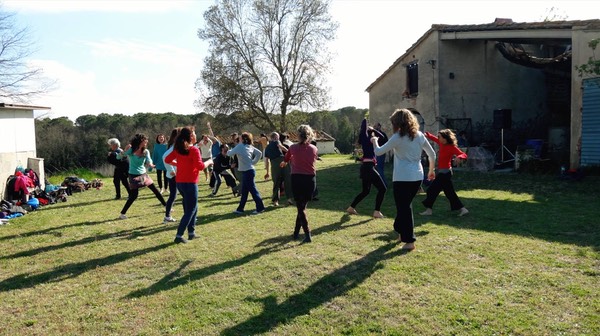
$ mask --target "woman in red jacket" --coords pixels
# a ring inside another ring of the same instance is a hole
[[[164,158],[166,163],[177,167],[176,183],[178,191],[182,194],[184,213],[179,224],[174,242],[177,243],[187,243],[187,240],[182,237],[187,227],[189,240],[196,238],[195,229],[195,222],[197,214],[198,192],[198,185],[197,185],[199,173],[207,166],[212,164],[212,160],[203,162],[201,157],[200,150],[193,145],[196,143],[196,135],[193,127],[183,127],[174,144],[174,150]]]
[[[466,209],[456,193],[452,181],[452,171],[451,162],[454,155],[458,159],[467,159],[467,154],[461,151],[456,145],[457,141],[454,132],[449,129],[445,129],[438,132],[438,138],[429,132],[425,132],[425,136],[439,145],[438,162],[438,170],[435,178],[427,190],[427,198],[421,203],[426,207],[426,211],[419,213],[422,215],[432,215],[432,208],[439,193],[443,191],[450,203],[451,210],[459,210],[458,216],[464,216],[470,212]]]

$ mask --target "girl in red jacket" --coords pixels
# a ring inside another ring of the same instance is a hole
[[[458,216],[464,216],[470,212],[466,209],[456,193],[452,181],[452,171],[451,162],[453,157],[456,156],[457,160],[463,159],[467,159],[467,154],[461,151],[456,145],[457,141],[454,132],[449,129],[445,129],[438,132],[438,138],[429,132],[425,132],[425,136],[439,145],[438,162],[438,170],[435,178],[427,190],[427,198],[421,203],[426,207],[426,211],[419,213],[422,215],[432,215],[432,208],[439,193],[443,191],[450,203],[451,210],[459,210]]]

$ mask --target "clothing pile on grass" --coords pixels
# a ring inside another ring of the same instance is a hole
[[[1,199],[0,218],[0,225],[8,223],[9,219],[20,217],[43,206],[67,201],[67,196],[75,192],[81,192],[91,188],[100,189],[103,185],[102,179],[94,179],[91,183],[76,176],[70,176],[65,179],[60,186],[50,184],[46,179],[44,191],[41,189],[38,176],[36,172],[30,169],[24,169],[17,167],[14,175],[9,176],[6,185],[6,193],[7,199]]]

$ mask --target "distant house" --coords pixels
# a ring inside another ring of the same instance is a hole
[[[0,188],[3,198],[5,197],[6,183],[9,176],[14,174],[16,167],[20,165],[24,168],[30,168],[37,172],[42,183],[44,182],[44,170],[43,159],[37,158],[36,147],[36,138],[34,118],[34,110],[47,110],[51,108],[47,107],[10,104],[0,103]]]
[[[509,19],[496,19],[493,23],[472,25],[434,25],[420,38],[366,89],[369,94],[369,109],[372,120],[386,120],[394,109],[409,106],[418,110],[421,126],[432,133],[444,128],[466,131],[472,142],[478,143],[498,138],[497,147],[502,133],[512,151],[529,138],[542,139],[551,158],[576,168],[582,165],[600,165],[600,144],[598,140],[600,124],[600,110],[596,97],[600,97],[599,80],[593,76],[580,76],[576,68],[595,55],[587,43],[600,37],[600,20],[517,23]]]
[[[326,132],[322,131],[315,130],[315,140],[319,155],[337,153],[337,150],[335,146],[335,138],[334,138]],[[295,143],[299,142],[298,136],[296,132],[288,132],[291,141]]]

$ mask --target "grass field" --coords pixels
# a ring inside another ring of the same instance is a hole
[[[0,227],[0,335],[471,335],[600,335],[600,177],[589,177],[578,183],[558,180],[555,176],[459,171],[454,176],[455,185],[470,214],[462,218],[449,211],[448,201],[440,195],[431,217],[421,217],[423,195],[418,195],[414,203],[417,240],[417,250],[408,253],[399,249],[392,227],[394,212],[392,192],[387,192],[382,211],[387,218],[372,220],[375,191],[357,207],[358,217],[343,213],[359,190],[358,167],[348,156],[325,156],[318,166],[319,201],[310,203],[308,213],[314,242],[306,245],[291,239],[296,211],[294,207],[269,207],[265,213],[253,217],[232,214],[239,200],[223,189],[220,197],[210,198],[206,182],[200,182],[198,239],[185,244],[172,244],[177,224],[162,225],[163,208],[149,190],[143,190],[124,221],[116,219],[125,200],[115,200],[111,177],[103,178],[104,188],[75,194],[66,202],[47,206]],[[257,182],[266,204],[270,204],[270,180]],[[181,218],[182,210],[178,200],[174,217]],[[248,213],[255,208],[251,200],[245,208]],[[391,179],[391,164],[386,169],[388,183]],[[262,164],[257,171],[257,177],[265,175]]]

